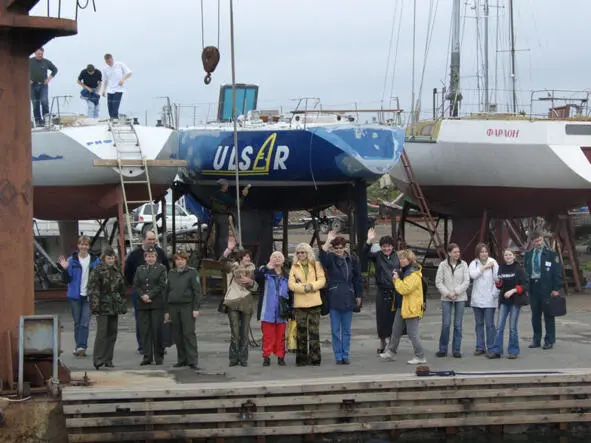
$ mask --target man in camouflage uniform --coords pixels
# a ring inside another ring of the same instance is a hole
[[[118,315],[126,313],[125,286],[123,276],[116,262],[116,256],[113,249],[108,248],[101,258],[101,263],[94,268],[90,275],[88,286],[89,305],[91,313],[96,316],[97,328],[94,346],[93,359],[94,366],[98,370],[101,366],[113,367],[113,355],[118,329]]]
[[[163,361],[163,354],[162,331],[164,319],[167,273],[166,268],[163,264],[157,263],[157,251],[152,247],[148,247],[144,253],[145,264],[138,267],[133,280],[133,291],[138,295],[137,307],[140,336],[143,347],[143,359],[140,365],[149,365],[154,361],[156,365],[161,365]]]

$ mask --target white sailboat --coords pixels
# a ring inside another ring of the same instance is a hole
[[[449,114],[437,120],[413,122],[408,128],[405,147],[417,180],[432,209],[458,218],[479,217],[486,211],[490,216],[503,217],[543,216],[564,213],[570,209],[587,204],[591,196],[591,118],[588,106],[589,93],[572,91],[540,91],[532,93],[529,113],[518,112],[515,89],[515,50],[512,13],[513,5],[509,2],[511,37],[511,61],[513,88],[512,113],[504,114],[492,113],[488,101],[488,73],[485,69],[485,112],[464,117],[458,116],[461,97],[459,84],[460,72],[460,0],[454,0],[453,11],[451,69],[449,93],[446,98],[450,101]],[[404,169],[399,164],[389,173],[403,192],[410,193]],[[550,103],[550,107],[544,115],[535,115],[536,105]],[[488,20],[488,1],[485,0],[485,20]]]

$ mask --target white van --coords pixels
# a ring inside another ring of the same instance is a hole
[[[152,207],[157,219],[156,223],[159,233],[162,229],[162,205],[160,201],[158,204],[152,203],[143,205],[133,211],[132,221],[134,231],[138,233],[144,233],[153,228],[152,213]],[[175,203],[175,225],[176,231],[180,231],[192,228],[198,225],[198,218],[179,205]],[[166,213],[166,225],[168,231],[172,231],[173,215],[173,205],[167,202]]]

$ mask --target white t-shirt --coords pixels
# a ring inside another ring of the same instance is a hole
[[[132,73],[127,66],[123,62],[114,61],[113,65],[111,66],[106,65],[103,70],[103,74],[104,78],[103,80],[107,82],[107,93],[125,92],[124,86],[118,85],[125,75]]]
[[[84,258],[78,258],[82,268],[81,285],[80,293],[82,297],[87,297],[87,290],[89,277],[90,255],[89,255]]]

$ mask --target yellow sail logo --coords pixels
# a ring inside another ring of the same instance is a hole
[[[289,147],[284,145],[276,145],[277,133],[273,133],[268,137],[257,151],[250,145],[244,147],[240,152],[238,161],[239,175],[243,176],[268,175],[271,171],[282,170],[287,170],[286,161],[289,156]],[[233,146],[225,145],[226,146],[219,145],[215,152],[212,164],[213,169],[204,170],[200,173],[204,175],[234,175],[236,163],[235,150]]]

